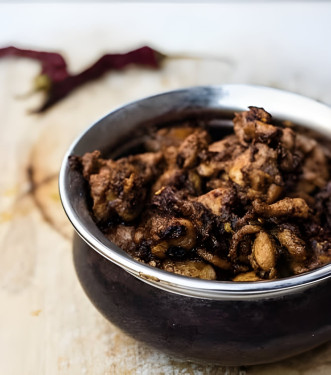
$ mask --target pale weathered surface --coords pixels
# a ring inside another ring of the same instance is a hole
[[[87,85],[43,115],[27,115],[27,109],[36,107],[41,102],[39,96],[18,100],[17,95],[29,91],[30,81],[38,70],[37,64],[24,60],[0,60],[0,244],[0,374],[30,375],[49,374],[65,375],[70,374],[179,374],[240,374],[267,375],[282,374],[301,375],[316,374],[325,375],[331,373],[331,344],[327,345],[295,358],[280,363],[241,369],[228,369],[216,366],[206,366],[176,361],[129,338],[105,320],[94,308],[82,291],[73,269],[71,249],[72,229],[63,212],[57,190],[57,176],[64,152],[72,141],[84,128],[115,107],[134,99],[161,91],[197,84],[229,82],[233,80],[250,81],[246,68],[237,70],[230,64],[212,61],[172,60],[159,72],[131,69],[121,74],[108,74],[101,80]],[[82,57],[80,49],[72,58],[78,62],[81,56],[86,62],[87,50]],[[324,88],[318,93],[323,97]]]

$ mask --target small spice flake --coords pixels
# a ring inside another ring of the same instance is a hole
[[[157,191],[153,194],[157,196],[160,195],[165,188],[165,186],[162,187]]]
[[[224,228],[226,232],[231,233],[233,232],[231,225],[231,224],[230,222],[226,222],[225,224],[224,222]]]
[[[35,317],[39,316],[42,311],[41,309],[36,309],[38,310],[31,311],[31,315],[33,316],[37,316]]]
[[[11,221],[13,217],[13,213],[11,212],[3,211],[5,212],[0,212],[0,224],[3,223],[5,223]]]

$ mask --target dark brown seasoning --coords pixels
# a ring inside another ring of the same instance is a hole
[[[71,156],[71,163],[75,168],[79,167],[89,186],[94,219],[108,238],[141,262],[178,274],[212,280],[252,281],[277,278],[300,274],[331,262],[331,208],[330,153],[325,145],[297,130],[273,121],[271,115],[261,108],[250,107],[249,111],[236,114],[234,120],[234,133],[214,140],[207,126],[193,126],[193,122],[180,126],[172,126],[156,130],[145,142],[145,152],[112,160],[103,159],[98,151],[87,153],[82,157]]]

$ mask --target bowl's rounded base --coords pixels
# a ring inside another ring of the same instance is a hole
[[[309,350],[331,339],[331,304],[329,296],[331,281],[327,280],[301,292],[293,292],[289,295],[257,300],[229,301],[219,301],[187,297],[167,292],[144,283],[98,254],[76,235],[74,241],[74,262],[78,277],[87,295],[99,311],[110,321],[132,337],[172,356],[188,360],[232,366],[259,364],[277,361]]]

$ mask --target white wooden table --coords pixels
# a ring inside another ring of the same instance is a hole
[[[90,124],[114,108],[131,100],[166,90],[199,84],[216,84],[234,82],[251,83],[275,86],[305,94],[331,104],[331,50],[328,45],[331,32],[331,3],[299,3],[225,2],[218,4],[108,4],[74,3],[70,5],[60,4],[0,4],[0,47],[10,44],[64,52],[73,71],[79,71],[104,52],[125,51],[148,43],[168,54],[185,53],[207,57],[201,60],[168,60],[160,71],[129,69],[124,72],[107,74],[101,79],[81,88],[43,115],[28,115],[27,110],[38,106],[43,98],[38,95],[23,99],[18,97],[29,91],[32,79],[38,71],[38,63],[26,60],[0,59],[0,304],[0,374],[30,375],[47,374],[240,374],[284,374],[299,375],[331,373],[331,344],[327,344],[308,353],[276,364],[255,366],[244,369],[234,369],[178,362],[127,337],[103,318],[94,308],[82,291],[73,269],[71,247],[72,229],[62,210],[57,189],[57,176],[65,150],[77,135]]]

